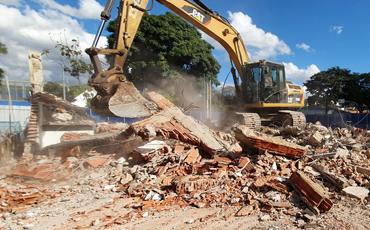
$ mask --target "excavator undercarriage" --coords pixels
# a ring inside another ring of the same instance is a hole
[[[223,127],[230,127],[236,124],[244,125],[251,129],[260,130],[262,126],[268,126],[272,125],[279,126],[285,126],[304,127],[306,124],[306,120],[305,116],[302,112],[286,110],[281,110],[274,112],[266,113],[258,112],[260,113],[246,112],[236,112],[232,111],[221,113],[218,126]]]

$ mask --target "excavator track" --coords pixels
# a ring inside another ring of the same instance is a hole
[[[219,126],[222,127],[231,127],[236,124],[244,125],[251,129],[259,131],[261,128],[261,121],[260,117],[257,113],[253,113],[233,112],[224,112],[226,113],[221,113],[219,120]]]
[[[261,121],[260,116],[256,113],[236,113],[239,115],[243,116],[243,121],[245,126],[251,129],[259,131],[261,128]]]
[[[304,127],[306,124],[306,119],[305,115],[301,112],[286,110],[279,110],[280,120],[283,126],[287,126],[287,125],[295,127]]]

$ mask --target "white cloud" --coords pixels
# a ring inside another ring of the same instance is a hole
[[[339,34],[343,32],[343,26],[333,26],[330,31],[333,32],[337,32],[335,33]]]
[[[247,15],[240,12],[233,13],[229,12],[229,18],[230,22],[238,31],[241,35],[243,39],[251,61],[256,61],[262,59],[273,59],[279,55],[289,55],[293,54],[288,45],[276,35],[269,32],[266,32],[252,23],[252,19]],[[284,63],[287,77],[287,79],[297,84],[301,84],[309,79],[313,74],[320,72],[319,68],[314,63],[305,69],[299,69],[297,66],[290,62],[291,63]],[[214,46],[218,50],[224,50],[224,48],[216,41],[208,36],[204,33],[202,33],[202,38],[206,40]],[[304,43],[300,44],[297,44],[296,47],[309,51],[313,51],[309,45]],[[228,60],[228,56],[224,61]],[[222,87],[222,85],[218,87]]]
[[[78,3],[79,8],[72,7],[69,5],[62,5],[52,0],[39,0],[38,3],[48,8],[58,10],[63,13],[70,16],[83,19],[100,19],[100,14],[104,7],[100,5],[97,1],[93,0],[79,0]]]
[[[58,40],[60,34],[67,37],[68,42],[74,38],[78,38],[80,42],[81,50],[90,47],[95,35],[87,32],[79,21],[61,12],[65,10],[69,8],[55,3],[54,8],[63,7],[56,10],[44,8],[38,11],[31,9],[27,6],[22,6],[22,10],[17,8],[0,4],[0,13],[5,20],[0,20],[0,41],[8,47],[8,54],[4,55],[0,55],[0,68],[5,68],[10,80],[14,80],[29,81],[28,56],[28,51],[42,52],[43,49],[50,48],[50,58],[57,60],[59,56],[59,52],[50,38],[51,35],[54,40]],[[252,24],[252,20],[249,16],[242,13],[229,13],[229,18],[232,24],[241,34],[248,48],[251,60],[266,59],[280,55],[291,54],[290,48],[281,40],[275,35],[266,32]],[[304,69],[300,69],[290,62],[286,66],[287,77],[295,82],[299,81],[303,82],[319,70],[314,64]],[[52,81],[56,82],[60,82],[62,78],[61,66],[47,61],[43,55],[43,66],[44,82]],[[75,13],[70,13],[69,15],[75,14],[84,7],[83,3],[93,2],[90,0],[80,0],[80,9],[76,9]],[[101,36],[98,46],[101,47],[106,45],[106,38]],[[73,78],[66,74],[71,85],[78,83]],[[219,44],[212,39],[212,44],[220,50],[224,50]],[[49,4],[53,5],[53,1],[47,0],[42,0],[45,5]],[[86,83],[89,75],[82,76],[82,83]],[[89,62],[87,55],[84,55],[84,61]],[[97,15],[100,15],[100,9]],[[3,2],[7,0],[0,0]]]
[[[304,50],[308,52],[310,51],[310,46],[304,43],[300,44],[296,44],[296,47]]]
[[[0,0],[0,4],[3,4],[11,6],[21,6],[21,2],[20,1],[22,0]]]
[[[297,84],[301,84],[304,82],[305,82],[310,79],[310,77],[319,72],[320,72],[319,68],[314,64],[312,64],[305,69],[300,69],[295,65],[293,63],[289,62],[290,63],[284,63],[287,80],[291,81]]]
[[[230,23],[236,28],[241,35],[243,39],[245,44],[251,55],[250,59],[256,61],[262,59],[269,59],[278,55],[288,55],[292,53],[289,47],[285,42],[281,40],[275,35],[269,32],[266,32],[252,23],[252,19],[247,15],[240,12],[233,13],[228,11]]]
[[[242,37],[246,47],[251,61],[256,61],[262,59],[270,59],[275,57],[279,55],[288,55],[292,54],[291,50],[285,42],[281,40],[275,35],[269,32],[266,32],[252,23],[252,19],[247,15],[240,12],[233,13],[228,11],[229,16],[228,17],[232,26],[235,27]],[[217,49],[223,50],[222,46],[217,42],[208,36],[203,36],[203,38],[213,45]]]
[[[38,12],[26,6],[23,11],[13,7],[8,7],[4,5],[0,5],[0,14],[8,20],[0,20],[0,41],[7,46],[8,54],[4,55],[0,55],[0,67],[6,69],[9,79],[12,80],[29,81],[28,51],[41,52],[46,48],[50,48],[50,57],[55,60],[60,56],[58,50],[54,48],[55,44],[51,41],[50,36],[57,40],[60,33],[65,33],[68,42],[74,39],[79,39],[81,50],[90,47],[95,35],[87,33],[78,21],[57,11],[53,10],[43,9]],[[43,68],[44,82],[52,81],[59,82],[62,80],[61,66],[57,64],[48,62],[43,56]],[[105,46],[106,40],[103,36],[97,46]],[[72,84],[76,84],[78,82],[66,74]],[[89,76],[82,76],[82,82],[86,83]],[[89,62],[88,56],[84,54],[84,61]]]

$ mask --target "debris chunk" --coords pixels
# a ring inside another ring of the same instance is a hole
[[[346,194],[352,197],[355,197],[361,200],[362,201],[368,196],[369,192],[369,190],[365,188],[361,187],[357,187],[349,186],[351,187],[344,188],[342,191]]]
[[[145,136],[145,132],[144,127],[150,124],[154,126],[158,136],[167,139],[175,139],[197,146],[212,155],[217,154],[221,156],[225,156],[229,155],[229,152],[237,152],[241,150],[240,146],[234,141],[228,141],[224,140],[209,128],[192,117],[186,115],[179,109],[161,95],[153,92],[148,93],[149,98],[153,101],[163,110],[146,119],[133,123],[132,126],[136,133],[144,138]]]
[[[329,211],[333,205],[333,204],[325,193],[322,187],[316,183],[306,176],[303,172],[298,170],[298,171],[292,173],[290,180],[294,188],[299,194],[301,198],[315,214],[317,214]]]
[[[288,142],[284,140],[273,137],[267,137],[257,136],[250,132],[246,132],[244,126],[238,126],[233,129],[239,135],[236,135],[236,139],[246,145],[251,146],[251,145],[259,149],[268,151],[276,154],[285,156],[293,158],[298,158],[304,156],[308,150],[306,148],[296,144]]]

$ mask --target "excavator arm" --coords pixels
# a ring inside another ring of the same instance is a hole
[[[138,28],[144,12],[147,11],[148,0],[120,0],[117,21],[118,25],[116,32],[115,44],[113,49],[98,49],[96,46],[105,22],[109,20],[110,16],[110,12],[114,4],[114,0],[108,0],[107,4],[101,15],[102,21],[101,25],[94,40],[92,47],[85,50],[89,55],[94,68],[94,73],[89,80],[88,84],[96,90],[98,94],[91,100],[91,106],[94,112],[101,115],[108,116],[131,117],[142,117],[147,116],[156,111],[156,106],[148,101],[140,95],[132,83],[126,81],[122,68]],[[194,0],[197,4],[191,2],[186,0],[158,0],[156,1],[165,6],[198,28],[217,41],[226,49],[240,76],[243,82],[243,67],[250,61],[245,47],[240,35],[225,18],[214,12],[207,7],[199,0]],[[108,70],[102,70],[98,54],[109,54],[114,56],[113,61]],[[233,73],[235,86],[238,95],[240,92],[237,77]]]
[[[228,53],[236,68],[238,72],[241,77],[243,76],[242,71],[243,65],[249,62],[249,58],[243,41],[240,35],[231,25],[227,20],[217,13],[212,11],[198,0],[194,0],[198,5],[192,3],[192,2],[184,0],[158,0],[156,1],[165,6],[180,16],[214,39],[222,45]]]
[[[91,107],[95,113],[105,116],[130,117],[143,117],[148,116],[157,110],[156,105],[146,100],[137,90],[132,83],[127,82],[122,69],[138,28],[144,12],[149,0],[121,0],[119,6],[115,42],[113,49],[100,49],[96,47],[105,22],[109,20],[110,16],[110,12],[114,4],[115,0],[108,0],[105,8],[101,15],[102,22],[100,26],[91,48],[86,49],[86,53],[90,56],[90,59],[94,67],[94,73],[87,83],[96,90],[97,94],[90,102]],[[103,70],[99,58],[99,54],[109,55],[113,57],[108,70]]]

